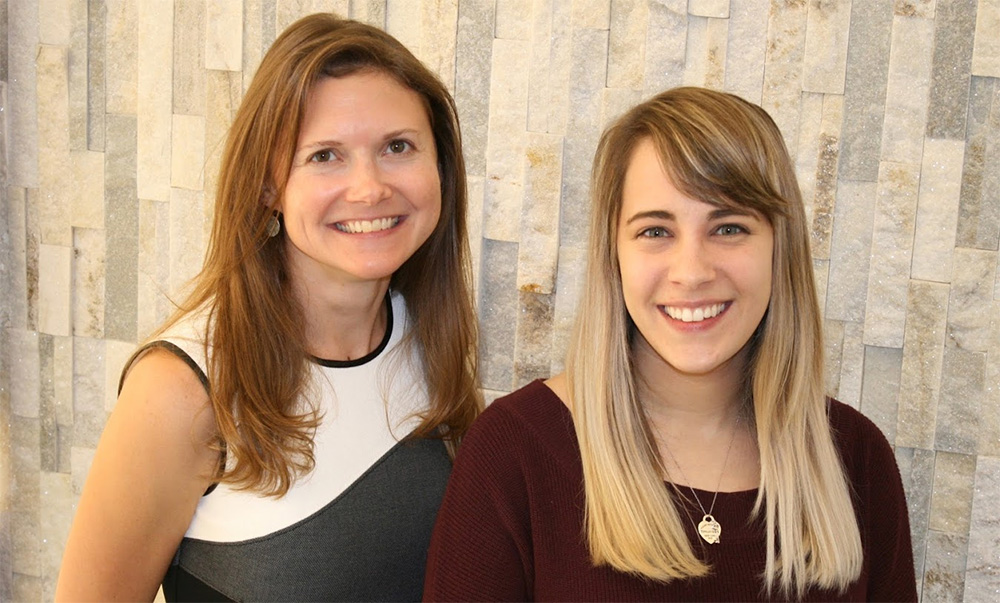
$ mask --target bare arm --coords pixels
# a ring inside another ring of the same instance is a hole
[[[115,408],[103,432],[76,513],[65,550],[55,597],[57,601],[122,600],[152,600],[194,513],[198,500],[211,483],[218,465],[218,452],[209,448],[215,424],[206,391],[190,367],[183,360],[164,350],[154,348],[134,363],[124,383]]]

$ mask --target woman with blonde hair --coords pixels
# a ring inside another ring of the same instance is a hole
[[[892,449],[871,420],[823,394],[821,319],[813,281],[806,219],[793,167],[777,127],[762,108],[725,93],[681,87],[657,95],[623,115],[602,135],[593,168],[591,237],[587,279],[564,375],[533,383],[491,405],[471,429],[458,457],[432,539],[424,596],[431,600],[916,600],[906,503]]]
[[[319,13],[297,21],[281,34],[266,54],[235,116],[222,159],[211,239],[205,263],[189,298],[124,368],[118,402],[102,435],[67,544],[57,591],[57,600],[151,600],[162,582],[167,600],[416,600],[421,594],[427,544],[451,466],[451,454],[482,406],[477,377],[477,339],[465,225],[466,185],[457,112],[445,86],[393,37],[371,26]]]

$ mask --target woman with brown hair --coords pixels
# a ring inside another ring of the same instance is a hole
[[[465,225],[466,185],[458,120],[453,100],[441,82],[393,37],[373,27],[328,15],[311,15],[291,25],[271,46],[247,91],[229,133],[216,192],[214,223],[206,261],[189,298],[124,368],[118,401],[102,436],[67,544],[56,599],[152,599],[161,580],[168,600],[411,600],[420,597],[427,543],[451,464],[450,455],[483,405],[477,379],[477,343]]]
[[[777,126],[761,108],[727,93],[683,87],[660,94],[630,110],[603,134],[593,167],[591,235],[587,279],[564,374],[532,384],[491,404],[463,441],[438,519],[429,555],[425,599],[440,600],[915,600],[916,592],[906,504],[892,449],[874,424],[857,411],[823,395],[822,323],[814,287],[807,223],[792,164]]]

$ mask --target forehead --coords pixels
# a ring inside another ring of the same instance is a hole
[[[332,121],[343,119],[351,121],[361,118],[370,118],[376,121],[383,119],[411,119],[429,124],[427,104],[422,95],[400,82],[394,77],[382,71],[371,69],[366,69],[346,75],[335,77],[322,77],[313,84],[306,98],[302,121],[303,128],[318,121]]]

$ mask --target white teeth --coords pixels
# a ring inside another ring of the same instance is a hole
[[[372,220],[360,220],[336,223],[335,226],[340,231],[353,234],[358,233],[367,233],[385,230],[393,227],[399,223],[399,217],[394,217],[390,218],[384,218]]]
[[[700,322],[707,319],[712,318],[720,314],[725,307],[724,302],[703,307],[695,308],[694,309],[687,307],[682,308],[665,306],[665,311],[671,318],[685,322]]]

